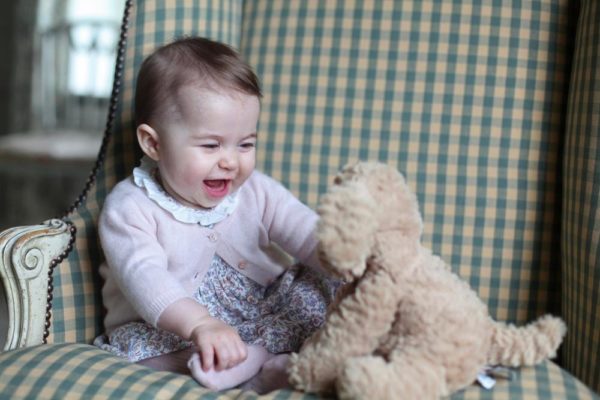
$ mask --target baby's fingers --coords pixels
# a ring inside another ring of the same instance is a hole
[[[215,369],[218,371],[224,370],[230,368],[232,365],[232,356],[231,351],[226,344],[222,344],[216,351],[216,362]]]
[[[217,370],[228,369],[234,367],[244,361],[247,357],[247,351],[246,346],[238,337],[237,341],[236,339],[222,343],[222,346],[218,348],[216,353],[217,363]]]
[[[200,345],[199,347],[201,362],[202,369],[206,372],[213,368],[214,364],[215,354],[215,350],[211,344],[207,344],[205,345]]]
[[[238,356],[237,359],[238,360],[236,364],[245,361],[247,358],[248,354],[247,345],[242,341],[240,339],[236,345],[237,353]]]

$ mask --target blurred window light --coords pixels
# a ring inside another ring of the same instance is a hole
[[[74,21],[84,19],[97,19],[104,20],[119,21],[123,11],[124,4],[124,0],[69,0],[67,10],[67,21]]]
[[[112,77],[114,70],[114,63],[116,54],[117,34],[114,23],[98,22],[83,22],[72,23],[69,35],[70,42],[68,71],[69,71],[68,89],[70,93],[81,96],[104,97],[109,97],[112,85]]]
[[[41,116],[41,128],[70,127],[95,129],[100,124],[106,109],[105,99],[109,98],[111,93],[121,17],[124,7],[125,0],[39,0],[38,17],[39,45],[38,90],[39,96],[33,100]]]
[[[67,24],[70,28],[69,37],[70,46],[68,72],[69,70],[68,88],[69,92],[79,96],[106,97],[110,96],[118,36],[118,25],[123,7],[124,0],[69,0],[66,15]]]

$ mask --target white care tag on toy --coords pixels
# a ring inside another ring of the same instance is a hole
[[[496,384],[496,380],[484,372],[480,372],[477,376],[477,381],[484,389],[488,390],[492,389],[495,385]]]

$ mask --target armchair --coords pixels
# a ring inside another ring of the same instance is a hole
[[[127,176],[141,156],[134,139],[132,108],[135,74],[146,53],[180,35],[202,35],[226,42],[239,49],[261,77],[264,95],[259,130],[257,167],[283,182],[305,202],[314,207],[339,167],[352,159],[377,159],[398,166],[417,191],[426,226],[424,242],[447,261],[476,289],[496,319],[522,323],[548,311],[564,317],[569,329],[559,360],[515,371],[511,380],[501,380],[491,392],[474,385],[452,398],[522,399],[539,398],[594,399],[600,389],[600,227],[600,119],[600,3],[593,0],[544,0],[517,2],[413,1],[127,0],[105,133],[97,162],[82,193],[65,216],[38,226],[8,229],[0,234],[0,294],[0,315],[8,317],[0,337],[4,350],[0,355],[0,398],[258,398],[256,394],[234,390],[212,394],[187,376],[155,371],[125,361],[89,345],[102,330],[101,280],[97,270],[102,258],[95,225],[106,193],[120,180]],[[312,395],[283,389],[260,398],[313,399]]]

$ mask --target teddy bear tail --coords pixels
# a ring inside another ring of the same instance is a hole
[[[516,367],[524,365],[534,365],[548,358],[556,357],[556,352],[562,341],[567,329],[565,323],[559,318],[550,315],[546,315],[523,327],[519,327],[509,324],[493,321],[493,330],[491,347],[488,353],[488,365],[501,365],[511,367]]]

